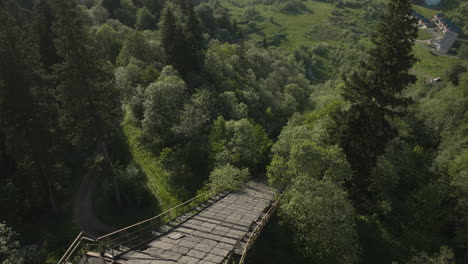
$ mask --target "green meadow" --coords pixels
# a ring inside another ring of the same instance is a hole
[[[255,4],[250,4],[245,1],[239,1],[221,0],[220,3],[229,10],[230,15],[237,20],[240,27],[246,32],[247,38],[260,42],[267,38],[269,45],[275,37],[280,40],[273,44],[289,51],[293,50],[300,45],[308,47],[312,47],[324,41],[333,47],[341,40],[343,35],[348,29],[330,21],[330,17],[334,17],[334,10],[339,10],[342,14],[342,18],[346,23],[364,31],[370,29],[374,24],[375,20],[367,20],[363,18],[363,9],[367,7],[348,8],[350,7],[337,8],[334,4],[325,2],[313,1],[311,0],[303,2],[308,10],[298,14],[285,13],[280,11],[275,5]],[[434,77],[443,75],[448,66],[459,60],[457,57],[437,55],[421,43],[417,43],[414,47],[414,53],[420,61],[415,66],[413,72],[419,77],[423,78]],[[329,77],[330,61],[325,57],[317,56],[318,64],[316,68],[317,74],[323,80]],[[244,11],[249,7],[253,7],[259,14],[254,26],[249,25],[244,16]],[[440,11],[421,6],[415,5],[413,10],[429,18]],[[418,40],[428,40],[433,36],[428,30],[419,30]],[[358,33],[359,34],[366,38],[366,34]]]

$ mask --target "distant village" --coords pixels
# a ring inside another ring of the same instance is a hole
[[[460,32],[460,29],[448,18],[442,13],[437,14],[430,20],[418,13],[413,12],[413,16],[418,20],[418,26],[423,29],[433,28],[437,27],[441,32],[443,36],[438,38],[434,38],[430,40],[429,45],[434,48],[439,52],[444,54],[448,53],[451,48],[457,39]]]

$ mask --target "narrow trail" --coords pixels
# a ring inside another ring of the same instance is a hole
[[[428,74],[422,71],[414,69],[412,69],[411,68],[410,73],[420,75],[425,77],[423,78],[429,79],[431,80],[435,78],[435,77]]]
[[[93,213],[93,200],[92,202],[94,188],[95,190],[96,183],[94,178],[92,172],[90,172],[83,178],[80,185],[79,190],[75,196],[74,200],[73,219],[74,223],[78,225],[83,232],[95,237],[108,233],[116,229],[101,222]]]

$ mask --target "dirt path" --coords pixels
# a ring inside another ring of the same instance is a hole
[[[75,197],[74,202],[73,219],[74,223],[78,225],[82,231],[94,237],[97,237],[104,234],[116,229],[103,223],[94,215],[93,210],[93,206],[92,195],[96,185],[95,180],[91,171],[83,179],[80,185],[79,190]]]

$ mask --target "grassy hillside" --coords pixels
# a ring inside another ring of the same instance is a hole
[[[142,136],[143,132],[135,123],[132,116],[127,112],[124,121],[122,124],[125,135],[127,139],[133,161],[140,167],[147,177],[147,186],[154,196],[158,198],[160,207],[164,210],[179,204],[179,202],[174,193],[171,193],[168,181],[168,176],[166,172],[162,167],[158,158],[150,149],[142,144],[139,139]]]
[[[310,31],[313,26],[320,25],[326,25],[326,19],[331,13],[335,6],[329,3],[309,1],[304,3],[309,10],[302,14],[288,14],[280,12],[272,5],[257,4],[252,6],[261,14],[256,22],[256,29],[249,32],[249,37],[259,41],[263,40],[263,38],[283,33],[287,34],[287,38],[281,42],[281,47],[288,49],[294,49],[299,44],[312,45],[315,43],[323,41],[331,41],[330,35],[319,35],[312,38],[307,38],[306,35]],[[229,0],[222,0],[221,3],[230,10],[230,14],[239,21],[242,29],[248,29],[243,13],[245,9],[241,1],[234,7]],[[339,31],[342,29],[334,28],[333,30]]]
[[[334,4],[311,0],[304,2],[306,9],[299,13],[289,13],[281,12],[276,5],[250,4],[254,1],[244,1],[220,0],[221,4],[228,9],[231,16],[237,20],[240,27],[246,32],[248,38],[261,42],[265,37],[269,45],[280,47],[290,51],[301,45],[312,47],[322,42],[326,42],[333,47],[337,46],[337,42],[341,41],[347,33],[354,32],[364,39],[367,33],[371,30],[378,18],[378,10],[383,6],[381,4],[388,1],[376,1],[374,7],[356,5],[344,6],[337,8]],[[414,52],[420,61],[414,67],[414,74],[421,78],[443,76],[447,67],[460,59],[454,56],[438,56],[419,42],[414,48]],[[329,79],[330,63],[328,58],[317,56],[320,67],[315,69],[321,80]],[[422,6],[415,5],[413,10],[429,18],[439,11]],[[418,40],[428,40],[432,36],[430,32],[421,29]],[[254,8],[258,13],[253,20],[246,15],[246,8]]]
[[[453,56],[445,56],[437,55],[431,52],[428,48],[423,45],[416,43],[413,49],[414,53],[419,60],[413,68],[414,74],[426,78],[433,77],[431,78],[444,76],[445,72],[449,67],[449,66],[458,61],[462,61],[458,58]]]

